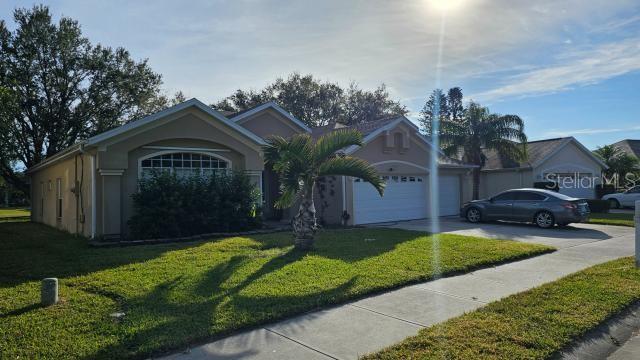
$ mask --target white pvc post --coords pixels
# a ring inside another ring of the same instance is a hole
[[[640,268],[640,200],[639,200],[635,202],[635,215],[634,219],[635,225],[635,263],[637,268]]]
[[[46,278],[42,280],[41,287],[41,304],[44,306],[48,306],[56,304],[58,301],[58,278]]]

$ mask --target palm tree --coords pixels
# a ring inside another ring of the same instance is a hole
[[[316,182],[322,176],[350,176],[359,178],[373,185],[382,197],[385,184],[372,166],[363,160],[337,153],[342,149],[351,146],[359,146],[363,145],[361,133],[355,130],[343,129],[324,135],[314,142],[310,136],[306,134],[295,135],[289,140],[279,136],[270,137],[264,149],[266,163],[272,166],[275,172],[279,175],[281,196],[274,204],[276,208],[284,208],[292,206],[296,200],[300,199],[299,209],[292,222],[296,249],[307,250],[313,248],[314,242],[314,235],[317,228],[313,195]]]
[[[473,199],[479,198],[480,171],[485,162],[485,157],[481,151],[486,150],[492,150],[497,152],[500,156],[519,161],[526,159],[526,146],[527,138],[524,132],[524,124],[522,119],[515,115],[502,115],[490,113],[489,109],[471,101],[460,119],[441,118],[440,131],[439,135],[441,148],[445,155],[457,158],[461,157],[463,161],[478,166],[473,171]]]
[[[605,145],[592,152],[597,156],[607,165],[608,169],[604,170],[604,174],[607,176],[609,181],[614,180],[614,177],[618,177],[617,181],[622,181],[626,183],[628,174],[638,173],[640,162],[638,158],[625,152],[621,148],[611,145]]]
[[[615,173],[615,168],[616,162],[624,152],[618,147],[610,145],[606,145],[596,149],[593,153],[603,161],[608,167],[608,169],[604,171],[605,175],[610,176]]]

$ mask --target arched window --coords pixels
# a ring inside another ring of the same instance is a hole
[[[220,171],[227,171],[231,167],[228,161],[209,154],[189,152],[180,152],[176,153],[164,153],[149,157],[140,159],[140,174],[143,178],[155,171],[167,171],[176,173],[177,175],[186,177],[197,174],[208,176]]]

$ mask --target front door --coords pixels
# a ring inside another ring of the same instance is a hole
[[[272,220],[281,220],[283,216],[283,212],[282,209],[276,209],[274,205],[280,194],[279,188],[280,184],[278,174],[274,172],[270,165],[265,166],[263,181],[264,207],[264,214],[267,219]]]

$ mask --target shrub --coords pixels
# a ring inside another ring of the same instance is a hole
[[[261,214],[258,206],[259,192],[251,183],[247,175],[239,172],[219,174],[207,177],[196,175],[189,177],[181,177],[165,172],[156,172],[149,177],[140,181],[138,190],[133,196],[134,214],[128,222],[132,237],[138,239],[165,238],[189,236],[206,233],[240,231],[258,228],[261,224]]]
[[[596,192],[596,196],[599,200],[600,199],[605,195],[609,194],[614,193],[616,192],[616,188],[615,185],[611,184],[597,184],[595,187]]]
[[[559,191],[559,187],[557,183],[552,181],[541,181],[539,182],[534,182],[533,187],[537,189],[541,189],[554,191],[558,192]]]
[[[589,206],[591,212],[598,213],[605,213],[609,212],[610,205],[608,201],[606,200],[588,199],[587,202]]]

